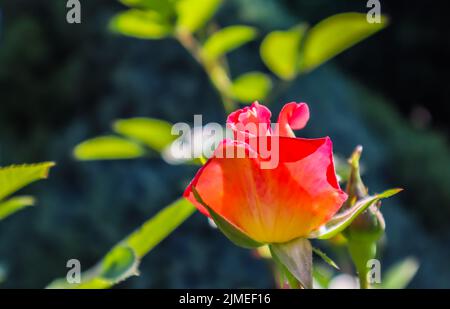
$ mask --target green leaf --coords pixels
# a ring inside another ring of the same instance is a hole
[[[370,36],[381,30],[387,26],[387,18],[382,15],[381,23],[369,23],[366,18],[366,14],[356,13],[342,13],[330,17],[320,22],[309,31],[305,39],[301,69],[303,71],[310,71],[327,61],[338,54]]]
[[[125,246],[117,246],[111,251],[107,254],[100,265],[100,269],[101,277],[113,283],[114,284],[122,281],[133,275],[137,275],[138,273],[137,268],[139,263],[134,250],[129,247]]]
[[[272,87],[272,82],[269,76],[260,72],[250,72],[242,75],[233,81],[231,88],[231,90],[233,97],[241,102],[246,103],[250,103],[256,100],[264,100],[269,93]]]
[[[338,270],[340,270],[340,269],[337,264],[322,251],[318,248],[314,247],[312,249],[314,253],[318,255],[320,257],[328,264],[334,268]]]
[[[205,43],[203,47],[202,52],[204,58],[209,61],[214,60],[231,51],[238,48],[246,43],[251,41],[255,39],[257,35],[257,30],[253,27],[239,25],[237,26],[231,26],[224,28],[217,32],[211,35]]]
[[[241,230],[237,227],[232,224],[218,214],[202,200],[202,199],[194,186],[192,186],[192,191],[195,198],[199,203],[207,209],[210,215],[214,222],[217,226],[228,239],[236,245],[241,247],[248,248],[256,248],[265,245],[256,241],[252,239]]]
[[[165,20],[164,16],[155,11],[146,11],[131,9],[118,14],[112,18],[109,24],[110,30],[124,35],[142,39],[158,39],[163,38],[171,34],[173,29],[171,25]]]
[[[53,162],[43,162],[45,163],[30,164],[18,165],[14,165],[0,168],[0,201],[2,200],[11,194],[17,191],[31,183],[38,180],[47,178],[50,168],[55,165]]]
[[[131,248],[124,246],[116,246],[104,257],[100,263],[91,269],[81,274],[81,283],[70,283],[64,278],[55,280],[46,287],[50,289],[103,289],[108,288],[130,277],[131,276],[138,275],[137,269],[139,262],[134,252]]]
[[[164,239],[168,236],[180,225],[193,214],[196,209],[188,200],[181,198],[176,201],[162,210],[149,220],[142,225],[141,227],[126,238],[123,243],[130,247],[135,251],[136,255],[140,258],[145,255]]]
[[[409,257],[397,263],[387,270],[380,287],[386,289],[402,289],[406,288],[414,277],[417,272],[419,268],[419,263],[415,258]]]
[[[182,197],[159,212],[153,217],[147,221],[137,230],[113,247],[97,265],[81,274],[81,284],[69,284],[65,278],[57,279],[50,283],[47,288],[53,288],[82,289],[86,288],[95,289],[99,289],[108,288],[138,273],[137,267],[141,258],[151,251],[155,246],[168,236],[191,215],[196,209],[190,202]]]
[[[187,31],[193,33],[203,27],[214,15],[218,9],[222,1],[223,0],[180,0],[176,2],[176,9],[178,16],[177,24],[177,28],[182,31]]]
[[[145,151],[138,143],[122,138],[114,136],[101,136],[84,141],[75,147],[74,152],[74,156],[79,160],[102,160],[127,159],[141,157]]]
[[[34,198],[29,196],[22,196],[18,197],[14,197],[8,200],[0,202],[0,220],[1,220],[26,207],[35,205],[34,204]]]
[[[379,194],[362,199],[357,202],[349,209],[340,214],[336,215],[326,224],[319,229],[310,233],[307,238],[327,239],[331,238],[335,236],[341,232],[347,227],[348,227],[355,218],[364,211],[379,200],[390,197],[402,191],[402,189],[395,188],[397,189],[391,189]]]
[[[268,34],[264,39],[260,47],[260,54],[263,61],[268,68],[275,74],[282,79],[287,80],[292,80],[297,76],[299,69],[300,45],[306,29],[306,26],[301,25],[286,31],[274,31]]]
[[[161,120],[149,118],[133,118],[129,119],[118,120],[112,125],[115,132],[139,141],[145,144],[152,149],[160,152],[172,143],[177,137],[171,134],[172,126],[170,123]]]
[[[305,288],[312,288],[312,247],[309,239],[299,238],[286,243],[278,243],[269,245],[273,254],[289,271],[300,283]]]

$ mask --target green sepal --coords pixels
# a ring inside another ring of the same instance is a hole
[[[331,238],[335,236],[341,232],[350,225],[355,218],[364,211],[379,200],[390,197],[398,193],[404,189],[396,188],[394,189],[387,190],[380,194],[374,196],[370,196],[361,200],[357,202],[349,209],[335,216],[327,223],[318,229],[312,232],[308,236],[308,238],[313,239],[313,238],[320,239],[327,239]]]
[[[328,264],[334,268],[338,270],[340,270],[339,266],[327,255],[322,251],[318,248],[314,247],[312,247],[313,252],[319,256],[324,261]]]
[[[279,282],[280,288],[283,288],[285,283],[287,282],[290,288],[293,289],[298,289],[302,288],[300,283],[295,277],[279,259],[273,250],[272,246],[271,245],[267,246],[269,247],[270,253],[279,273]]]
[[[272,256],[280,262],[298,281],[303,288],[308,289],[312,288],[312,247],[310,241],[305,238],[298,238],[285,243],[275,243],[270,245]],[[288,281],[289,277],[287,277]],[[289,282],[290,286],[291,282]]]

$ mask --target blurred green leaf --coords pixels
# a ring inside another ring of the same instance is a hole
[[[154,10],[160,13],[165,15],[170,13],[174,11],[174,5],[176,1],[177,0],[118,0],[123,4],[133,8],[136,8],[150,10]]]
[[[125,35],[142,39],[158,39],[166,37],[172,33],[173,28],[159,12],[155,11],[144,11],[135,9],[131,9],[118,14],[111,19],[109,26],[112,31]]]
[[[201,28],[211,19],[218,9],[222,1],[223,0],[178,0],[176,3],[176,10],[178,15],[177,26],[181,31],[187,31],[193,33]]]
[[[176,18],[176,12],[175,5],[178,0],[118,0],[123,4],[135,9],[138,9],[146,11],[153,11],[157,13],[164,18],[164,23],[169,25],[172,30],[175,28]]]
[[[419,268],[419,263],[415,258],[409,257],[397,263],[387,270],[384,277],[380,287],[386,289],[402,289],[406,288],[414,277],[417,272]]]
[[[14,165],[0,168],[0,201],[11,194],[17,191],[31,183],[38,180],[47,178],[50,168],[55,165],[53,162],[43,162],[45,163],[30,164],[18,165]]]
[[[169,235],[188,218],[192,215],[196,208],[190,202],[183,198],[181,198],[163,209],[153,217],[147,221],[137,230],[113,247],[109,252],[96,266],[82,274],[80,284],[69,284],[65,278],[55,279],[47,288],[81,289],[86,288],[95,289],[108,288],[119,282],[124,280],[133,275],[138,273],[137,267],[141,258],[148,253],[158,244]]]
[[[273,31],[266,36],[263,41],[260,48],[260,54],[263,61],[269,69],[279,77],[286,80],[291,80],[297,76],[299,69],[300,45],[307,26],[301,25],[286,31]]]
[[[124,243],[135,251],[136,255],[140,258],[144,256],[171,233],[188,218],[193,214],[196,209],[189,201],[183,198],[180,198],[159,212],[152,218],[146,222],[137,230],[125,239]]]
[[[214,60],[231,51],[238,48],[246,43],[251,41],[255,39],[257,35],[257,30],[253,27],[238,25],[236,26],[231,26],[224,28],[217,32],[211,35],[205,43],[203,47],[202,52],[203,56],[209,61]]]
[[[122,138],[114,136],[101,136],[84,141],[75,147],[74,152],[74,156],[79,160],[102,160],[125,159],[136,158],[141,156],[144,154],[144,150],[138,143]]]
[[[0,285],[5,280],[7,275],[7,271],[5,267],[3,266],[5,265],[0,264]]]
[[[269,76],[263,73],[259,72],[250,72],[242,75],[233,81],[231,88],[231,92],[234,98],[244,103],[250,103],[256,100],[264,100],[267,96],[272,88],[272,82]]]
[[[342,232],[345,228],[349,226],[354,219],[365,210],[375,203],[381,199],[387,198],[399,193],[403,189],[391,189],[383,192],[383,193],[368,197],[358,201],[349,209],[345,211],[334,216],[327,224],[323,226],[319,229],[315,231],[311,232],[308,238],[327,239],[331,238]]]
[[[91,269],[81,274],[81,283],[69,283],[66,278],[57,279],[50,283],[46,288],[53,289],[103,289],[108,288],[134,275],[138,274],[137,269],[139,262],[134,252],[131,248],[124,246],[116,246],[104,257],[100,263]]]
[[[301,71],[311,71],[328,60],[359,42],[381,30],[387,26],[387,18],[383,15],[380,23],[369,23],[366,18],[366,14],[358,13],[341,13],[325,19],[310,29],[307,34],[305,39],[301,67]]]
[[[316,288],[326,289],[328,288],[330,283],[333,278],[333,271],[329,268],[327,268],[319,264],[314,264],[313,267],[313,287]]]
[[[146,8],[147,6],[151,6],[153,2],[169,3],[168,2],[168,1],[163,0],[159,1],[155,0],[118,0],[123,4],[131,7]]]
[[[0,204],[0,220],[2,220],[12,214],[26,207],[35,205],[34,204],[34,198],[29,196],[21,196],[17,197],[13,197],[5,201],[1,201]]]
[[[225,236],[232,242],[236,245],[241,247],[248,248],[257,248],[264,245],[264,244],[258,242],[252,239],[248,236],[241,230],[229,222],[224,218],[218,214],[204,202],[198,193],[196,189],[192,185],[192,191],[196,200],[203,206],[207,209],[211,217],[216,225]]]
[[[72,284],[68,283],[66,279],[60,279],[56,280],[49,285],[46,289],[106,289],[111,287],[115,284],[105,279],[100,277],[95,277],[89,278],[91,277],[87,275],[83,276],[82,274],[82,283],[78,284]]]
[[[132,249],[126,246],[117,246],[111,251],[107,254],[100,265],[100,269],[101,277],[113,283],[117,283],[133,275],[137,275],[138,273],[137,268],[139,263],[135,253]]]
[[[161,120],[149,118],[132,118],[130,119],[124,119],[115,121],[113,125],[114,131],[125,136],[135,139],[145,144],[152,149],[160,152],[174,141],[178,137],[171,134],[172,125],[169,123]]]

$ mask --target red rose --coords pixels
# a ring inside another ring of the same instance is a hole
[[[289,103],[284,106],[279,116],[277,126],[273,131],[270,126],[270,110],[256,102],[250,106],[231,113],[226,124],[235,132],[235,140],[224,140],[216,150],[214,154],[200,170],[184,192],[184,196],[189,200],[203,213],[209,216],[208,211],[196,200],[192,191],[193,185],[206,204],[215,212],[253,240],[263,243],[283,243],[301,237],[305,237],[329,221],[342,205],[348,196],[339,187],[333,163],[332,142],[328,137],[317,139],[296,138],[292,130],[304,128],[309,118],[309,109],[305,103]],[[266,169],[260,167],[266,159],[253,141],[265,138],[270,146],[273,139],[277,139],[278,163],[274,168]],[[243,157],[230,158],[222,154],[238,152],[247,154]]]

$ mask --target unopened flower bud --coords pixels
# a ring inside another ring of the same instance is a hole
[[[375,242],[383,235],[385,228],[385,222],[382,214],[379,208],[382,202],[378,202],[377,204],[371,206],[357,217],[343,233],[348,240],[359,240]],[[362,151],[362,146],[357,146],[349,160],[350,167],[351,167],[349,179],[347,184],[346,191],[349,197],[344,206],[349,208],[358,201],[368,196],[368,192],[367,188],[362,181],[360,174],[360,167],[359,162]]]

